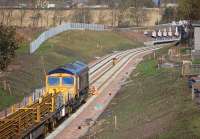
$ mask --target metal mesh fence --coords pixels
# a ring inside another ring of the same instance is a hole
[[[48,39],[62,32],[70,30],[88,30],[99,31],[103,31],[105,30],[105,26],[104,25],[94,24],[75,23],[67,23],[63,24],[59,26],[52,28],[51,28],[47,31],[43,32],[37,39],[30,43],[30,54],[34,53],[40,46],[40,45]]]
[[[34,103],[37,103],[35,102],[39,101],[40,98],[45,95],[45,88],[40,88],[42,89],[35,89],[33,93],[28,96],[24,97],[22,101],[17,103],[16,105],[15,103],[15,108],[17,109],[26,107],[29,103],[31,97],[31,101]],[[8,115],[12,114],[12,106],[10,106],[4,109],[5,110],[0,111],[0,119],[1,119],[8,116]]]

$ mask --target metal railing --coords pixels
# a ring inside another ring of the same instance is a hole
[[[105,26],[104,25],[94,24],[75,23],[66,23],[64,24],[63,24],[59,26],[52,28],[51,28],[47,31],[43,32],[37,39],[30,43],[30,54],[33,54],[41,45],[43,43],[48,39],[54,36],[56,36],[56,35],[65,31],[72,30],[88,30],[99,31],[103,31],[105,30]]]

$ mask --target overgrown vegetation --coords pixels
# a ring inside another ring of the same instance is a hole
[[[15,35],[15,29],[11,27],[3,26],[5,25],[0,24],[0,70],[5,70],[10,62],[11,62],[11,60],[15,55],[15,51],[18,47],[17,40],[16,42]]]
[[[162,16],[162,21],[160,22],[164,23],[168,23],[172,21],[183,20],[198,21],[200,18],[200,1],[198,0],[177,0],[178,7],[166,7]]]
[[[195,59],[191,62],[194,64],[200,64],[200,59]]]
[[[84,138],[90,137],[101,138],[117,139],[126,138],[159,139],[177,139],[181,138],[190,139],[196,139],[200,138],[200,126],[199,118],[200,114],[198,106],[191,100],[190,90],[187,86],[186,80],[180,77],[180,69],[156,69],[157,64],[156,60],[147,57],[142,63],[138,65],[137,69],[132,74],[125,85],[122,88],[103,114],[102,114],[97,123]],[[117,125],[115,129],[115,125],[114,116],[118,117],[117,118]]]
[[[179,7],[178,8],[178,16],[180,19],[189,20],[199,20],[200,18],[200,1],[198,0],[178,0]]]

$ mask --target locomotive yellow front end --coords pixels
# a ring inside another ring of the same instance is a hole
[[[55,74],[47,75],[46,78],[46,88],[47,92],[52,94],[57,93],[62,93],[62,95],[63,95],[65,99],[70,97],[70,98],[74,98],[77,94],[76,87],[76,79],[74,75],[72,75],[64,73],[53,73]],[[68,100],[64,100],[65,103]]]
[[[48,73],[46,76],[46,92],[50,93],[51,94],[55,94],[59,95],[60,98],[58,98],[63,100],[63,104],[72,105],[78,105],[79,102],[83,101],[84,97],[87,96],[89,86],[88,73],[89,69],[88,69],[87,65],[81,62],[78,61],[76,62],[59,67],[48,72]],[[62,100],[58,100],[59,103]]]

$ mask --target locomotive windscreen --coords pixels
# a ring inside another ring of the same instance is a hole
[[[63,77],[62,80],[62,84],[65,85],[73,85],[74,83],[74,78],[72,77]]]
[[[61,80],[57,77],[48,77],[48,83],[50,86],[54,86],[59,85],[60,81]]]

